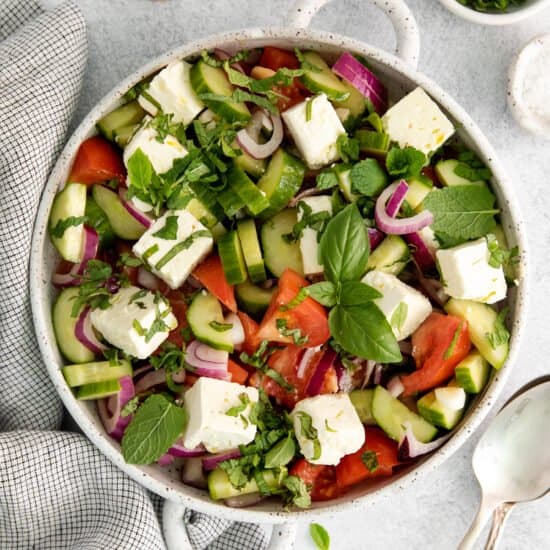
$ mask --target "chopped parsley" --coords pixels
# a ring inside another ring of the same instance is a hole
[[[377,471],[379,464],[376,452],[372,450],[368,450],[361,454],[361,460],[365,466],[371,473]]]
[[[167,240],[174,240],[177,238],[178,228],[178,216],[174,215],[169,215],[166,219],[165,225],[153,234],[154,237],[156,237]]]
[[[507,307],[498,313],[497,317],[493,326],[493,331],[485,335],[490,344],[493,349],[497,349],[500,345],[504,345],[508,342],[510,338],[510,334],[508,330],[505,325],[505,319],[508,312],[508,308]]]
[[[313,421],[311,416],[307,413],[303,411],[298,411],[294,413],[300,421],[301,433],[303,437],[311,441],[313,445],[313,455],[310,460],[316,460],[320,458],[321,454],[321,445],[318,437],[318,433],[317,429],[313,425]]]

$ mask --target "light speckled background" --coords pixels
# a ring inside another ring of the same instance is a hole
[[[531,136],[517,126],[506,106],[506,74],[513,56],[529,39],[543,32],[550,32],[550,10],[544,11],[533,19],[510,27],[482,27],[465,22],[450,14],[434,0],[408,0],[420,27],[422,40],[419,70],[433,78],[468,110],[492,143],[513,179],[521,209],[526,220],[531,251],[531,300],[527,335],[522,342],[519,359],[499,404],[528,380],[550,372],[547,360],[550,337],[547,321],[550,309],[550,195],[550,142]],[[73,125],[77,124],[94,104],[123,78],[148,60],[175,45],[222,31],[254,26],[279,25],[293,0],[75,0],[83,11],[89,30],[89,61],[81,100]],[[331,536],[333,550],[424,549],[444,550],[456,548],[473,515],[480,495],[470,465],[471,455],[481,430],[435,473],[425,477],[394,500],[386,500],[368,511],[324,523]],[[394,42],[391,26],[377,10],[363,0],[340,0],[324,8],[312,26],[357,38],[391,50]],[[501,550],[550,549],[550,495],[542,500],[517,507],[508,521]],[[314,549],[307,532],[308,525],[302,524],[299,530],[297,549]],[[59,0],[43,0],[46,5],[57,4]]]

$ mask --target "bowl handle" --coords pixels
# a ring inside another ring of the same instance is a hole
[[[420,42],[418,26],[410,10],[403,0],[369,0],[375,5],[384,12],[391,21],[396,35],[396,55],[402,59],[414,68],[418,65]],[[286,17],[285,24],[292,27],[299,28],[304,28],[309,25],[313,17],[329,0],[297,0]]]

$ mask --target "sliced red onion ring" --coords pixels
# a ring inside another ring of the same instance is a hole
[[[356,386],[355,382],[352,376],[344,366],[338,357],[335,361],[333,365],[335,369],[337,377],[339,390],[343,392],[348,393],[353,390]]]
[[[233,449],[216,454],[207,456],[202,458],[202,466],[205,471],[210,471],[216,468],[219,463],[223,461],[241,457],[241,453],[239,449]]]
[[[160,286],[160,279],[158,278],[143,266],[139,266],[137,274],[137,281],[139,285],[147,289],[154,291],[159,290]]]
[[[386,211],[386,204],[397,188],[405,180],[401,180],[390,185],[381,193],[376,202],[375,211],[375,218],[377,226],[385,233],[402,235],[416,232],[430,224],[433,223],[433,215],[429,210],[425,210],[414,216],[407,218],[392,218]]]
[[[175,457],[167,453],[166,453],[160,457],[157,461],[157,463],[161,466],[167,466],[173,463]]]
[[[135,393],[138,394],[142,393],[158,385],[165,384],[166,382],[166,375],[165,370],[162,368],[157,370],[153,370],[145,374],[136,382],[135,389]]]
[[[194,369],[195,374],[224,380],[230,380],[230,376],[228,372],[228,351],[217,350],[197,340],[195,340],[188,345],[186,351],[185,360],[188,365]]]
[[[237,141],[243,150],[247,152],[251,156],[256,159],[263,159],[268,157],[274,153],[281,143],[283,139],[283,127],[280,115],[269,115],[273,126],[273,131],[270,138],[266,143],[262,144],[258,143],[258,137],[255,138],[246,128],[241,129],[236,136]],[[253,115],[251,124],[257,125],[260,120],[265,115],[260,109]]]
[[[251,506],[256,504],[262,501],[265,497],[258,493],[250,493],[229,498],[224,500],[224,503],[228,506],[234,508],[242,508]]]
[[[167,452],[171,455],[177,457],[189,458],[194,457],[202,457],[206,452],[204,446],[200,445],[193,449],[189,449],[184,446],[180,438],[169,448]]]
[[[368,231],[368,235],[370,248],[371,253],[384,239],[384,234],[380,231],[378,229],[369,227],[367,231]]]
[[[320,347],[315,347],[313,348],[306,348],[302,353],[296,372],[299,379],[303,378],[306,372],[307,367],[311,359],[320,349]]]
[[[152,224],[153,222],[150,217],[137,208],[130,200],[127,200],[127,189],[120,187],[119,190],[119,197],[122,203],[125,208],[132,216],[136,221],[148,229]]]
[[[390,379],[387,385],[387,390],[392,396],[396,398],[403,393],[404,387],[399,377],[395,376]]]
[[[196,488],[203,489],[207,487],[207,480],[204,474],[201,458],[188,458],[184,463],[182,469],[182,481],[187,484]]]
[[[388,201],[386,207],[386,212],[390,217],[394,218],[396,217],[408,191],[408,185],[406,181],[402,179],[398,183],[394,191]]]
[[[360,91],[360,93],[371,101],[376,111],[380,113],[385,111],[387,107],[387,92],[376,76],[357,59],[347,52],[344,52],[332,67],[332,71],[347,81]]]
[[[449,433],[437,439],[428,443],[421,443],[415,436],[410,422],[404,422],[403,425],[405,432],[399,443],[398,450],[398,456],[399,460],[404,461],[426,454],[435,450],[445,443],[453,434]]]
[[[333,364],[337,357],[337,353],[332,347],[328,347],[324,352],[315,369],[310,379],[306,388],[306,394],[309,396],[313,396],[318,395],[321,390],[326,373]]]
[[[376,364],[374,368],[373,384],[378,385],[381,383],[383,371],[384,370],[382,364]]]
[[[432,268],[435,264],[435,258],[429,249],[419,233],[413,233],[405,235],[406,241],[413,247],[412,254],[419,268],[424,271]]]
[[[120,415],[122,408],[135,396],[134,385],[131,376],[123,376],[119,380],[121,388],[118,393],[108,398],[98,400],[97,404],[100,418],[107,433],[117,440],[121,439],[125,429],[132,417],[132,414],[122,418]]]
[[[215,48],[214,50],[214,54],[218,59],[223,61],[227,59],[231,58],[231,54],[219,48]],[[244,74],[246,74],[245,70],[241,64],[237,62],[232,64],[231,67],[232,68]]]
[[[55,286],[62,287],[74,286],[80,284],[80,276],[83,274],[89,260],[94,259],[97,255],[99,243],[99,236],[96,230],[85,225],[84,228],[84,235],[82,259],[81,259],[80,263],[75,264],[69,272],[64,274],[59,274],[57,273],[52,276],[52,281]]]
[[[288,206],[293,207],[297,205],[302,199],[308,197],[321,195],[325,193],[325,190],[320,189],[316,187],[311,187],[301,192],[289,201]]]
[[[233,326],[230,330],[231,338],[232,342],[235,347],[240,346],[245,340],[245,336],[244,329],[242,323],[239,318],[235,313],[230,313],[225,319],[225,323],[231,324]]]
[[[75,335],[78,340],[91,351],[96,354],[101,353],[108,348],[101,342],[97,338],[92,325],[90,315],[91,309],[88,305],[82,311],[75,326]]]

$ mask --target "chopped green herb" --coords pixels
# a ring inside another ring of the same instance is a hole
[[[333,188],[338,186],[339,182],[338,183],[338,178],[335,172],[331,169],[326,169],[319,173],[316,178],[316,186],[318,189],[325,190]]]
[[[311,523],[309,531],[310,531],[310,535],[318,550],[330,550],[330,538],[327,531],[324,527],[317,523]]]
[[[308,288],[303,286],[298,292],[294,298],[289,302],[287,304],[283,304],[279,307],[279,311],[285,312],[293,309],[301,304],[308,296]]]
[[[288,505],[292,504],[300,508],[308,508],[311,504],[311,499],[308,488],[304,481],[299,476],[289,475],[283,481],[283,485],[288,491],[288,495],[282,495]]]
[[[318,433],[317,429],[313,425],[313,421],[311,416],[307,413],[303,411],[298,411],[294,413],[298,418],[300,422],[301,431],[301,435],[305,438],[312,441],[314,451],[311,460],[317,460],[321,455],[321,447],[320,442],[318,438]]]
[[[124,418],[135,413],[139,405],[140,397],[136,395],[128,401],[123,407],[121,410],[120,416]]]
[[[308,335],[302,335],[300,329],[297,328],[293,329],[288,329],[286,319],[278,318],[276,321],[276,326],[279,332],[282,336],[289,337],[293,337],[294,344],[299,345],[305,344],[308,340]]]
[[[296,451],[296,446],[292,432],[289,431],[286,438],[282,439],[271,448],[266,454],[264,459],[266,468],[273,468],[285,466],[294,458]]]
[[[402,149],[398,147],[392,147],[389,151],[386,157],[386,167],[388,172],[391,176],[403,178],[419,175],[423,167],[427,164],[428,160],[426,156],[423,152],[418,150],[413,147],[406,147]]]
[[[508,330],[505,325],[506,316],[508,312],[508,308],[507,307],[498,313],[497,317],[493,326],[493,332],[489,333],[485,335],[490,344],[493,349],[497,349],[498,346],[505,344],[510,340],[510,334]]]
[[[141,259],[135,256],[128,252],[122,252],[117,261],[117,265],[122,265],[130,267],[139,267],[143,265],[143,263]]]
[[[211,235],[210,231],[206,230],[200,230],[195,232],[188,236],[185,240],[180,242],[175,245],[155,264],[155,268],[159,270],[167,264],[176,256],[181,252],[191,247],[196,240],[200,238],[206,237],[210,237]]]
[[[238,52],[234,55],[225,60],[220,59],[212,55],[206,50],[201,50],[201,56],[202,60],[208,65],[212,67],[222,67],[226,62],[230,65],[240,62],[248,58],[250,54],[250,50],[242,50]]]
[[[232,329],[234,324],[230,323],[224,323],[213,320],[209,324],[209,326],[218,332],[225,332]]]
[[[350,138],[347,134],[341,134],[337,139],[336,146],[340,157],[344,162],[357,161],[359,158],[360,149],[358,140],[354,138]]]
[[[83,224],[87,221],[87,216],[81,216],[77,217],[71,216],[60,220],[54,226],[50,228],[50,234],[54,237],[60,239],[62,238],[66,230],[70,227],[76,227]]]
[[[330,212],[326,211],[313,212],[312,208],[305,201],[300,201],[297,206],[299,215],[301,211],[301,219],[294,225],[291,233],[285,234],[281,237],[287,242],[297,242],[302,236],[304,229],[310,228],[318,232],[318,240],[331,217]]]
[[[337,430],[331,428],[328,423],[328,419],[325,419],[325,429],[329,432],[337,432]]]
[[[154,244],[145,251],[142,256],[143,261],[147,262],[151,256],[158,252],[159,248],[158,244]]]
[[[307,100],[306,103],[306,110],[305,112],[306,122],[310,122],[312,118],[313,100],[314,102],[315,96],[312,98]]]
[[[249,397],[247,393],[244,392],[238,395],[241,404],[231,407],[225,414],[228,416],[236,417],[240,415],[244,412],[251,402]]]
[[[165,225],[160,229],[153,234],[154,237],[156,237],[167,240],[174,240],[177,238],[178,228],[178,216],[174,215],[169,215],[166,219]]]
[[[371,197],[378,196],[388,184],[388,178],[385,172],[374,158],[367,158],[355,164],[351,169],[350,173],[351,189],[355,193]]]
[[[489,253],[489,260],[488,262],[491,267],[498,268],[502,266],[515,265],[519,260],[519,248],[516,246],[509,250],[500,247],[499,243],[495,235],[489,233],[486,237]]]
[[[449,359],[453,354],[455,349],[463,327],[463,321],[461,321],[457,327],[453,335],[453,337],[448,348],[446,350],[443,356],[445,360]]]
[[[379,465],[377,454],[374,450],[369,450],[361,453],[361,460],[366,467],[371,473],[376,471],[378,469]]]
[[[390,324],[395,330],[400,331],[402,328],[407,318],[408,312],[408,306],[406,302],[400,302],[393,312],[390,320]]]
[[[268,366],[268,360],[271,355],[282,347],[277,345],[271,346],[269,345],[269,341],[263,340],[254,354],[250,355],[245,352],[241,352],[240,356],[240,360],[244,363],[254,367],[267,376],[271,378],[287,391],[294,391],[294,386],[287,382],[281,374]]]

